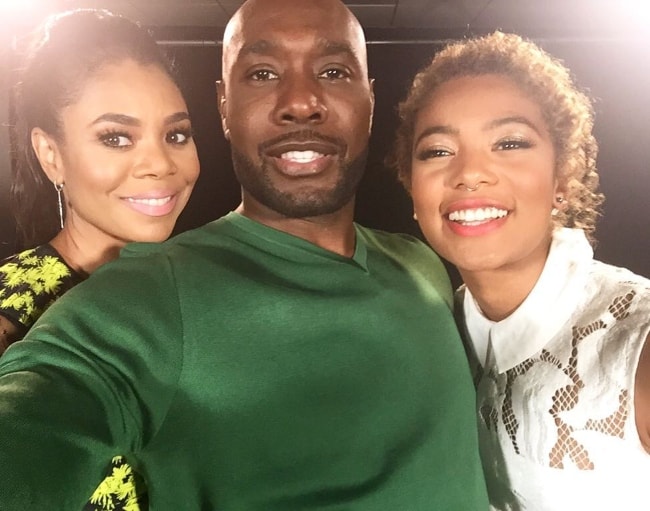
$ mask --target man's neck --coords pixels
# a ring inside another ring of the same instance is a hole
[[[336,212],[331,214],[305,218],[291,218],[269,210],[249,206],[243,203],[238,206],[236,212],[250,219],[277,230],[282,231],[310,242],[324,249],[346,257],[352,257],[355,251],[356,241],[353,219],[354,211],[354,203],[352,202]]]

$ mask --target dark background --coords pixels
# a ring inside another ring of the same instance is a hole
[[[533,39],[571,68],[579,84],[587,88],[596,102],[596,133],[600,146],[598,165],[601,177],[601,189],[606,195],[603,217],[598,224],[596,257],[606,262],[624,267],[650,278],[650,238],[648,234],[650,180],[650,35],[605,37],[592,34],[538,34],[530,29],[517,31]],[[392,141],[396,123],[395,106],[403,96],[413,76],[447,40],[488,31],[395,30],[367,29],[370,75],[375,78],[376,106],[368,167],[357,198],[357,221],[367,226],[397,232],[406,232],[421,237],[417,224],[413,221],[410,199],[383,162]],[[214,40],[223,30],[157,27],[154,33],[174,59],[193,120],[202,171],[191,200],[178,221],[176,233],[192,228],[219,217],[236,207],[239,201],[239,187],[233,176],[228,143],[223,138],[218,117],[214,82],[220,75],[221,46]],[[14,224],[8,210],[9,164],[6,127],[0,125],[0,258],[15,252]],[[6,78],[0,93],[0,124],[7,124]],[[0,79],[6,76],[7,58],[5,52],[0,60]],[[453,282],[458,283],[458,276],[452,271]]]

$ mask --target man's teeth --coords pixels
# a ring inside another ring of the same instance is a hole
[[[281,159],[290,161],[298,163],[308,163],[313,161],[324,156],[322,153],[314,152],[316,151],[290,151],[282,154]]]
[[[170,201],[172,197],[168,196],[163,198],[132,198],[130,197],[126,199],[130,202],[141,204],[154,207],[159,206],[165,205]]]
[[[482,208],[455,211],[449,214],[449,220],[457,222],[478,222],[505,217],[509,213],[505,210],[492,207]]]

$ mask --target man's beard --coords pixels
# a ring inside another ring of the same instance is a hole
[[[357,190],[364,173],[368,152],[367,146],[354,160],[342,161],[337,181],[333,188],[323,189],[314,188],[306,191],[292,192],[284,192],[277,189],[269,177],[271,171],[266,164],[262,163],[261,168],[233,147],[232,156],[235,173],[243,189],[259,202],[265,206],[288,218],[304,218],[321,216],[337,212],[352,200]]]

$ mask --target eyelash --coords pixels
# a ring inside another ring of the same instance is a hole
[[[277,79],[277,74],[269,69],[259,69],[251,72],[249,76],[251,80],[256,81],[267,81],[273,79]]]
[[[439,148],[428,148],[420,151],[416,154],[416,158],[421,161],[425,161],[429,159],[450,156],[452,155],[452,152],[448,150]]]
[[[351,74],[348,70],[334,67],[333,68],[329,68],[317,74],[319,78],[324,78],[330,81],[343,80],[350,78]],[[268,69],[260,69],[254,71],[249,74],[249,78],[254,81],[260,81],[260,82],[278,79],[277,73]],[[332,74],[336,74],[336,76],[332,76]]]
[[[132,136],[128,133],[123,131],[110,129],[99,134],[98,137],[101,143],[110,148],[119,149],[125,149],[133,145],[133,141]],[[173,145],[186,145],[193,137],[193,132],[192,128],[178,128],[170,130],[166,133],[165,138],[166,142]],[[126,144],[120,145],[119,140],[116,144],[111,142],[120,138],[126,138],[129,142]],[[171,139],[178,135],[184,136],[184,140],[175,142]]]
[[[343,80],[350,78],[352,74],[348,70],[336,67],[332,67],[325,70],[319,73],[319,77],[323,77],[330,81]],[[338,75],[334,77],[330,75],[334,73]]]
[[[110,129],[100,133],[98,136],[99,140],[106,146],[112,148],[121,149],[132,145],[132,139],[130,135],[123,131]],[[118,140],[117,144],[111,142],[111,140],[117,139],[122,137],[128,139],[129,144],[124,145],[120,145]]]
[[[529,141],[524,139],[518,138],[509,138],[498,141],[494,146],[494,149],[504,151],[519,149],[527,149],[533,147],[533,144]]]
[[[170,131],[167,133],[165,139],[170,143],[177,145],[186,145],[193,138],[194,134],[192,128],[179,128]],[[185,137],[184,141],[176,142],[172,142],[169,140],[171,136],[177,135],[179,134]]]
[[[493,145],[493,150],[502,151],[507,151],[532,148],[534,144],[528,140],[517,138],[508,138],[499,141]],[[453,155],[453,152],[449,150],[440,148],[427,148],[417,153],[416,158],[421,161],[425,161],[429,159],[446,157]]]

